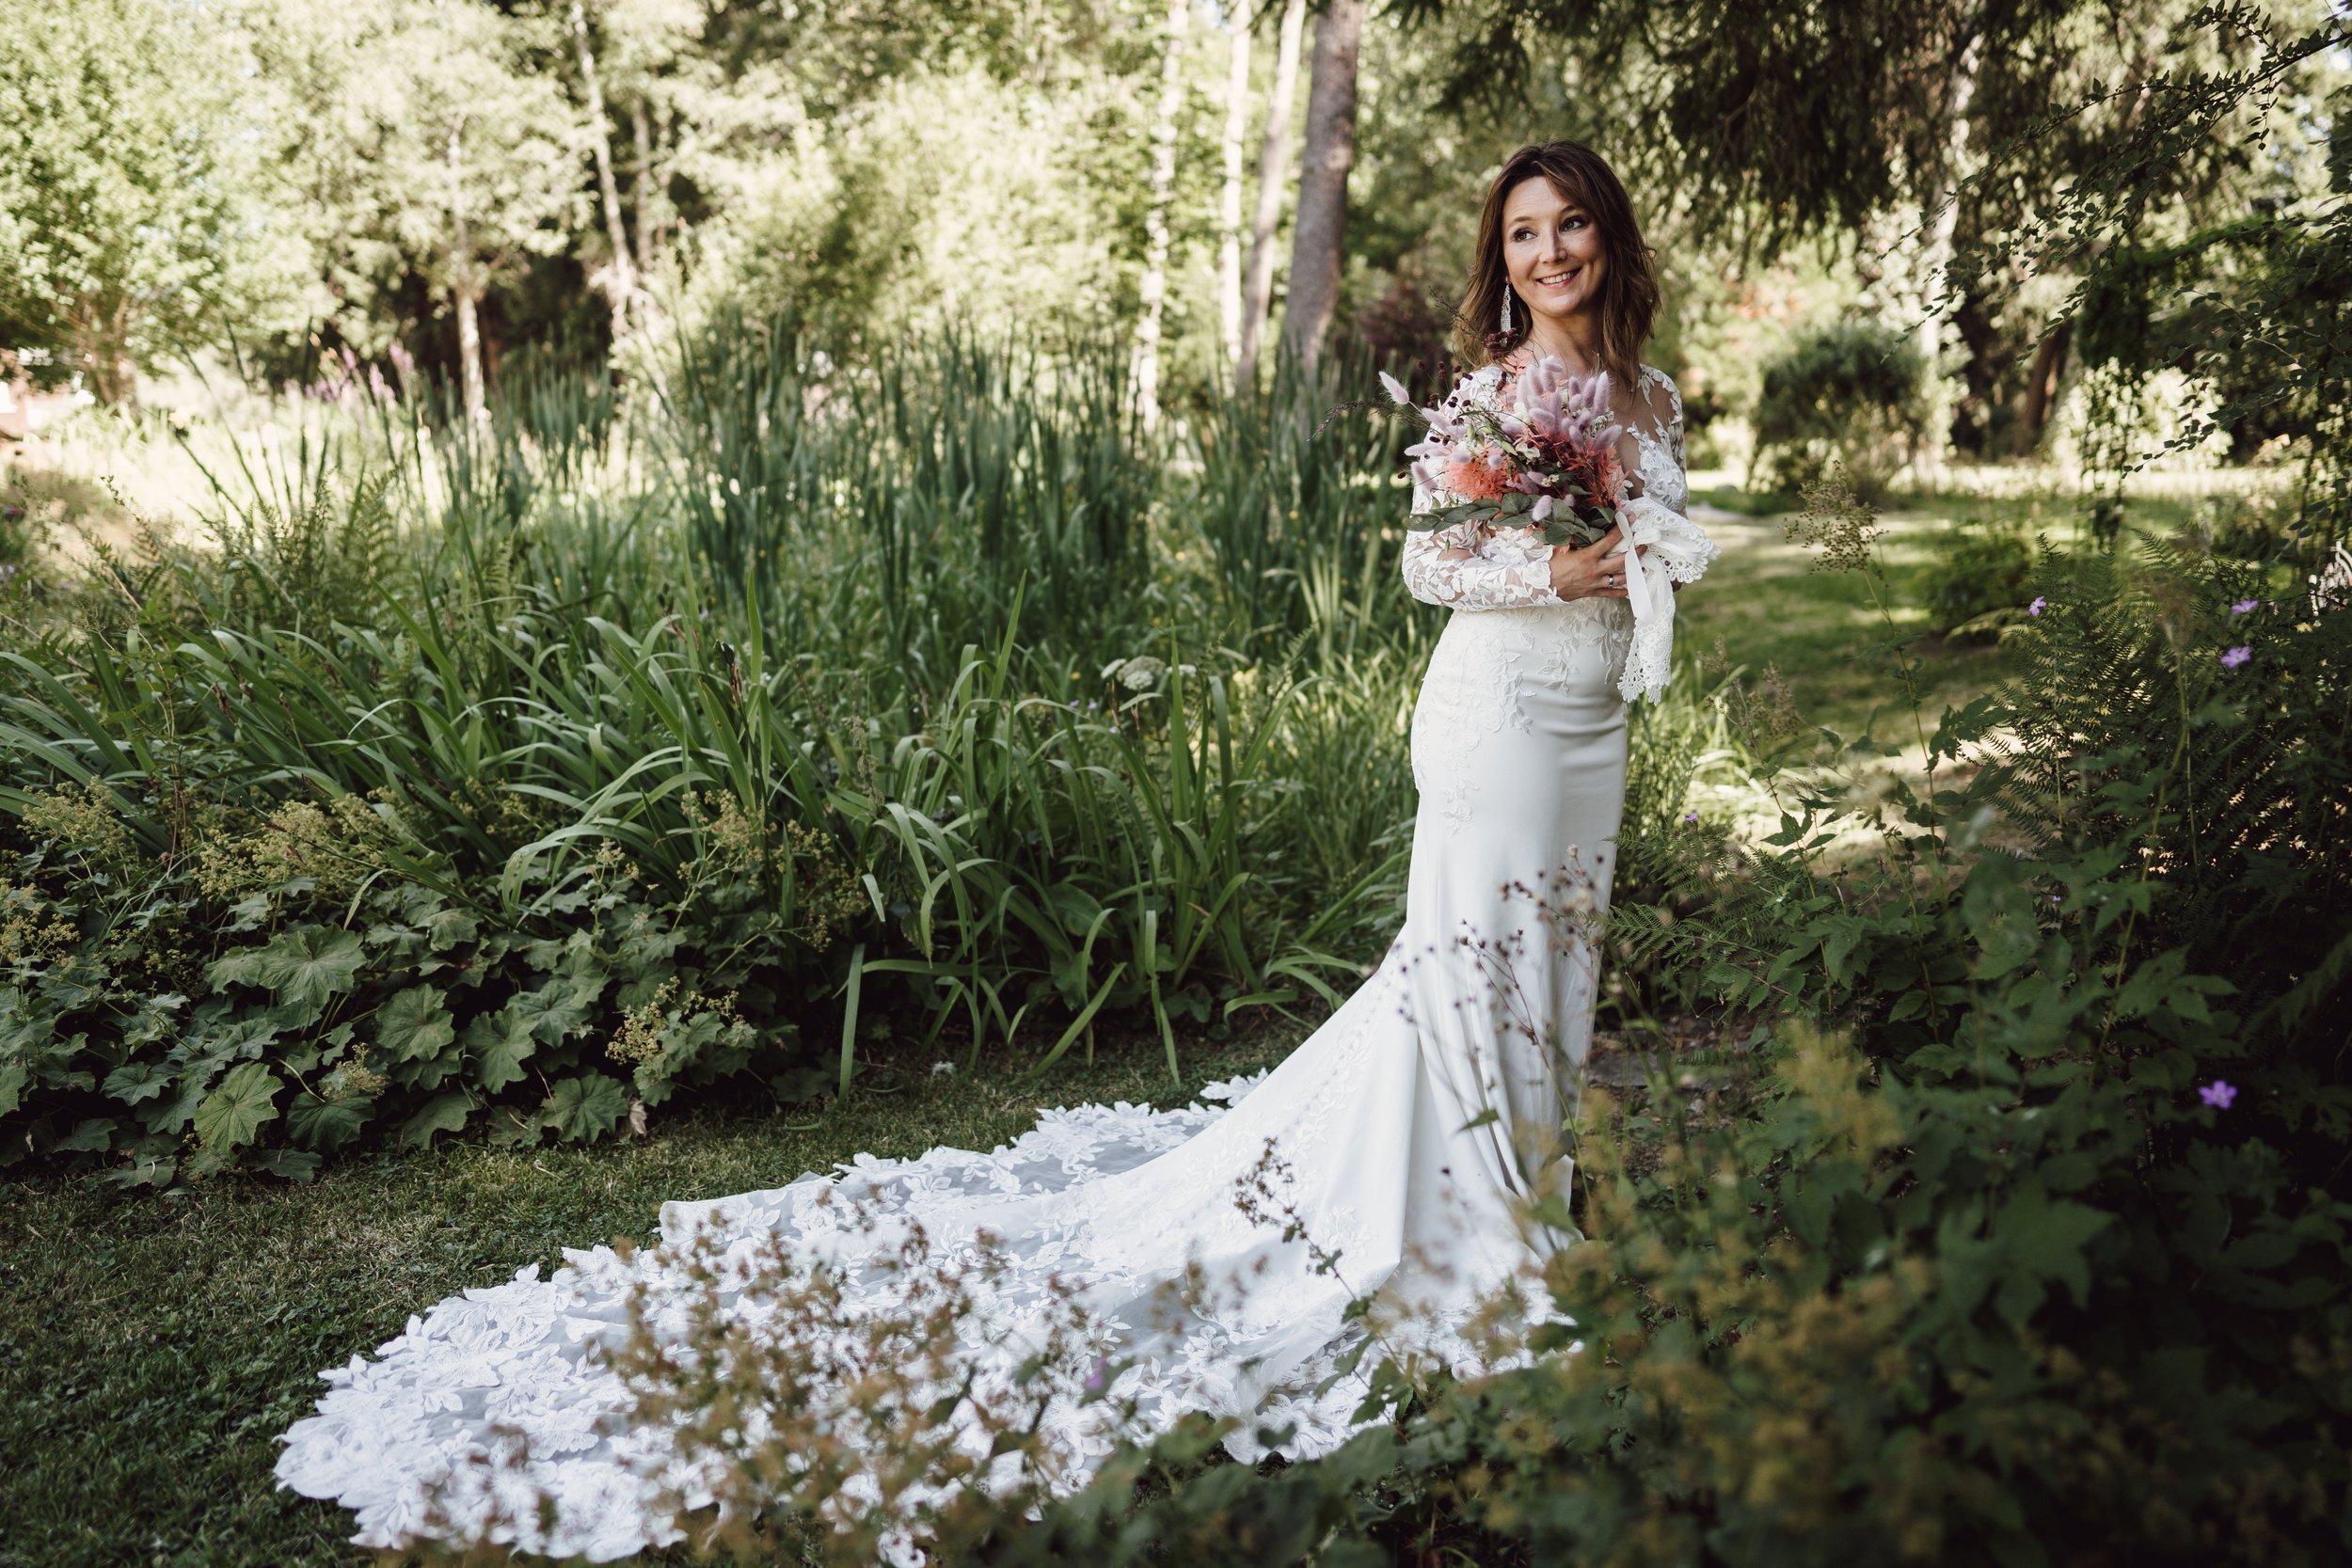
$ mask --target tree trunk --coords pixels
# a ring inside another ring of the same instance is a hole
[[[1275,258],[1275,239],[1287,176],[1286,168],[1290,121],[1302,40],[1307,0],[1286,0],[1260,157],[1259,191],[1246,279],[1239,356],[1234,373],[1237,389],[1254,387],[1261,342],[1269,309]]]
[[[1947,144],[1938,184],[1922,212],[1928,238],[1924,261],[1922,319],[1918,330],[1918,346],[1926,375],[1927,431],[1919,459],[1930,472],[1944,467],[1950,444],[1954,401],[1944,365],[1945,340],[1959,304],[1951,295],[1949,273],[1970,130],[1970,113],[1979,72],[1981,36],[1972,31],[1961,49],[1947,86]]]
[[[1136,331],[1135,392],[1138,410],[1147,431],[1157,425],[1158,356],[1169,238],[1168,218],[1174,172],[1177,120],[1182,103],[1183,45],[1189,17],[1190,0],[1169,0],[1166,27],[1161,94],[1153,127],[1154,154],[1147,215],[1147,253],[1139,288],[1141,309]]]
[[[634,99],[631,108],[635,160],[632,193],[636,222],[637,258],[641,277],[650,278],[655,272],[657,223],[653,138],[650,116],[644,97]]]
[[[487,423],[486,396],[478,309],[483,291],[471,247],[470,226],[464,204],[462,127],[453,127],[447,139],[445,156],[450,177],[452,230],[449,284],[457,319],[461,382],[466,418],[469,427]]]
[[[1218,283],[1222,344],[1229,372],[1240,364],[1243,309],[1240,236],[1245,140],[1248,107],[1250,29],[1248,19],[1237,9],[1230,18],[1229,67],[1226,89],[1226,118],[1222,147],[1224,178],[1221,201]]]
[[[82,365],[81,376],[87,389],[102,405],[138,412],[136,368],[128,349],[134,309],[129,299],[117,297],[109,306],[93,293],[79,296],[66,313]]]
[[[2063,374],[2072,326],[2072,318],[2059,321],[2039,343],[2029,374],[2017,445],[2020,455],[2038,450],[2057,396],[2058,386]]]
[[[627,335],[637,289],[628,239],[625,230],[612,151],[610,130],[583,6],[575,0],[569,12],[583,84],[605,223],[612,257],[606,277],[606,290],[612,313],[612,329],[615,341]]]
[[[486,425],[488,420],[478,309],[480,292],[469,269],[453,280],[452,289],[457,321],[464,406],[468,421],[473,425]],[[461,221],[460,233],[465,230]]]
[[[1336,309],[1344,245],[1347,179],[1352,166],[1358,55],[1365,8],[1364,0],[1333,0],[1317,24],[1283,332],[1284,345],[1303,367],[1315,363]]]

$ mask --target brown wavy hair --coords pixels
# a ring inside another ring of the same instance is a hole
[[[1486,194],[1470,277],[1456,317],[1453,341],[1463,364],[1473,369],[1503,356],[1526,341],[1533,318],[1523,299],[1511,290],[1514,323],[1510,333],[1499,331],[1502,302],[1509,284],[1503,259],[1504,206],[1509,194],[1529,177],[1546,177],[1563,198],[1581,208],[1599,228],[1606,265],[1598,301],[1601,367],[1619,387],[1638,388],[1641,352],[1650,337],[1661,296],[1653,251],[1643,240],[1626,189],[1607,162],[1590,148],[1569,139],[1522,147],[1507,160]]]

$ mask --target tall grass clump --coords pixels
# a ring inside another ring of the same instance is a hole
[[[472,429],[432,386],[365,401],[268,454],[214,466],[200,538],[107,555],[71,606],[0,660],[0,843],[8,922],[0,941],[0,1111],[14,1155],[102,1157],[120,1180],[155,1183],[247,1163],[299,1176],[340,1147],[380,1137],[418,1145],[470,1128],[515,1142],[635,1128],[675,1094],[746,1080],[788,1101],[850,1091],[878,1038],[976,1057],[995,1043],[1044,1068],[1120,1014],[1148,1022],[1174,1072],[1179,1024],[1221,1031],[1238,1008],[1319,1004],[1386,940],[1411,808],[1405,721],[1426,654],[1421,617],[1391,604],[1385,432],[1292,428],[1250,469],[1266,497],[1320,496],[1276,552],[1224,558],[1207,546],[1231,473],[1141,435],[1117,345],[1006,346],[958,336],[838,364],[787,327],[735,326],[684,341],[669,374],[622,404],[603,377],[517,374],[485,428]]]

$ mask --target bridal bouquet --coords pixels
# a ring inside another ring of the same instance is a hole
[[[1509,404],[1457,401],[1415,410],[1427,427],[1426,437],[1408,449],[1414,479],[1432,492],[1459,499],[1408,518],[1407,528],[1425,531],[1470,520],[1495,527],[1540,528],[1545,544],[1592,546],[1615,526],[1628,484],[1614,448],[1623,427],[1609,419],[1610,385],[1606,372],[1583,378],[1568,374],[1557,357],[1544,356],[1518,377]],[[1384,372],[1379,378],[1393,404],[1413,408],[1406,388]]]
[[[1634,630],[1618,688],[1629,703],[1643,695],[1658,701],[1671,678],[1675,585],[1696,581],[1720,551],[1702,528],[1654,498],[1629,495],[1630,482],[1614,453],[1623,427],[1609,419],[1610,385],[1605,372],[1579,379],[1555,357],[1544,356],[1520,374],[1508,400],[1495,398],[1477,375],[1442,405],[1414,410],[1428,427],[1424,439],[1408,449],[1416,485],[1431,493],[1432,509],[1408,516],[1406,528],[1424,531],[1466,522],[1540,531],[1545,545],[1588,546],[1615,528],[1621,538],[1609,562],[1622,571]],[[1406,388],[1384,372],[1382,384],[1392,403],[1412,409]]]

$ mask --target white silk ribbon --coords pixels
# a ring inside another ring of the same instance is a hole
[[[1621,695],[1629,703],[1645,694],[1656,703],[1671,679],[1675,600],[1674,584],[1696,581],[1721,551],[1701,527],[1649,497],[1636,497],[1616,510],[1621,535],[1617,552],[1606,558],[1607,563],[1621,570],[1634,621],[1632,642],[1619,684]]]

